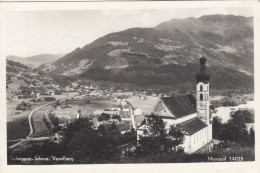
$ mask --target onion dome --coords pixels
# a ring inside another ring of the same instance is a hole
[[[205,57],[201,57],[200,60],[200,71],[196,76],[197,83],[200,82],[207,83],[209,82],[210,76],[206,71],[205,67],[206,59]]]
[[[203,55],[200,59],[200,63],[202,64],[203,62],[205,64],[206,63],[206,59]]]

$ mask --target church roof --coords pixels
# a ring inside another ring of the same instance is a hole
[[[210,75],[207,73],[205,68],[206,66],[205,67],[206,62],[206,58],[205,57],[201,57],[203,58],[200,58],[200,71],[197,75],[196,73],[196,78],[197,82],[201,82],[208,83],[208,82],[210,79]]]
[[[180,118],[187,115],[191,114],[196,113],[196,100],[193,95],[189,94],[190,95],[184,95],[172,97],[165,97],[161,98],[161,99],[165,105],[169,110],[176,118]]]
[[[204,70],[202,71],[200,71],[197,75],[196,73],[196,78],[197,82],[202,82],[207,83],[210,79],[210,75]]]
[[[190,135],[191,135],[206,127],[207,125],[199,119],[196,117],[194,118],[193,118],[182,123],[178,124],[182,129]]]

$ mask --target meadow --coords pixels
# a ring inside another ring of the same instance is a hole
[[[21,102],[23,101],[27,102],[32,99],[18,99],[17,101],[13,102],[7,100],[7,141],[11,140],[20,139],[24,138],[29,135],[30,131],[29,123],[28,118],[29,115],[32,111],[34,109],[45,104],[47,103],[45,102],[37,102],[33,103],[32,101],[31,106],[32,104],[31,110],[22,111],[18,111],[16,110],[16,106]],[[57,95],[53,96],[57,99],[60,99],[66,96],[70,96],[70,94],[66,93],[62,95]],[[16,112],[20,112],[19,114],[14,113]],[[49,97],[47,96],[40,96],[43,97]]]
[[[147,100],[140,99],[138,96],[133,96],[127,99],[127,101],[135,108],[133,109],[140,108],[143,112],[145,114],[151,113],[150,112],[158,99],[160,98],[158,97],[147,96]]]
[[[83,116],[88,116],[93,113],[93,111],[97,110],[110,109],[118,105],[115,101],[111,99],[109,100],[105,100],[89,99],[89,103],[88,104],[84,104],[82,100],[84,98],[80,97],[76,97],[65,102],[72,107],[68,108],[62,108],[58,106],[53,112],[60,120],[60,123],[62,123],[75,120],[78,112],[80,109]]]

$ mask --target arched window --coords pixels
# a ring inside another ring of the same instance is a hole
[[[203,100],[203,94],[200,94],[200,100]]]
[[[200,85],[200,91],[203,91],[203,85]]]

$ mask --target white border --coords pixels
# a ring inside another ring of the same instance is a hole
[[[201,1],[157,2],[153,1],[149,2],[145,1],[129,2],[18,2],[4,2],[0,3],[0,61],[1,68],[0,77],[1,81],[0,88],[0,103],[1,107],[0,112],[0,147],[0,172],[27,172],[25,173],[36,172],[78,172],[76,173],[85,172],[122,172],[126,173],[141,172],[184,172],[182,171],[196,172],[256,172],[260,171],[259,167],[257,166],[259,153],[259,142],[258,138],[259,134],[259,129],[258,125],[259,119],[256,115],[260,115],[257,106],[259,103],[259,82],[258,78],[259,74],[258,64],[260,63],[259,54],[260,47],[259,42],[260,35],[259,34],[260,16],[258,11],[260,11],[260,4],[256,1]],[[5,38],[5,26],[5,14],[9,11],[27,11],[50,10],[80,10],[103,9],[160,9],[183,8],[212,8],[231,7],[250,7],[254,8],[255,40],[255,95],[256,135],[256,162],[249,162],[203,163],[184,163],[162,164],[116,164],[82,165],[70,165],[36,166],[22,166],[6,165],[7,161],[6,134],[6,105],[5,74],[6,76],[5,67],[5,46],[4,42]]]

